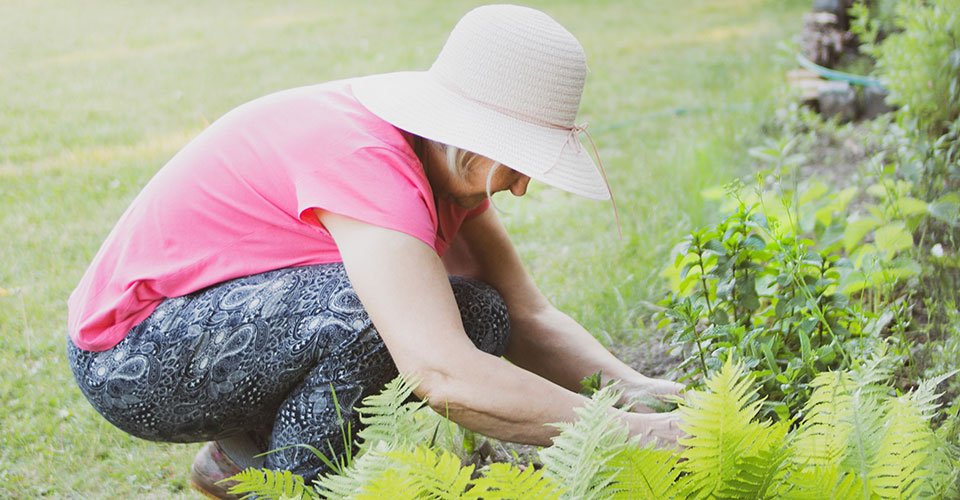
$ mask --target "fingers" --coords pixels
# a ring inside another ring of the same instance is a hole
[[[683,449],[682,445],[677,441],[687,435],[680,428],[682,421],[680,415],[674,412],[654,414],[634,414],[634,420],[631,425],[631,433],[641,437],[641,442],[645,445],[652,443],[659,448],[666,449]]]

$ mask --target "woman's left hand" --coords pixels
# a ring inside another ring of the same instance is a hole
[[[643,377],[630,381],[621,381],[617,384],[617,388],[623,391],[620,403],[625,410],[637,413],[659,413],[675,409],[677,400],[682,398],[681,393],[686,386],[682,384],[663,379]]]

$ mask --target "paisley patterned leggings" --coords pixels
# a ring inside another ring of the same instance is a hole
[[[183,297],[167,299],[114,348],[103,352],[86,352],[68,341],[68,357],[77,382],[85,396],[108,421],[134,436],[154,441],[191,442],[226,439],[243,434],[258,436],[262,448],[272,450],[302,443],[343,454],[343,439],[330,387],[334,390],[344,418],[352,419],[352,429],[360,428],[354,409],[366,396],[377,392],[398,373],[391,357],[354,291],[340,263],[277,270],[225,282]],[[497,291],[476,279],[450,278],[468,336],[480,350],[496,355],[504,354],[509,334],[506,308]],[[264,467],[291,470],[309,479],[326,470],[320,460],[299,446],[267,455]]]

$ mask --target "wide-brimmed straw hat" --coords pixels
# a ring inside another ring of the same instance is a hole
[[[579,137],[585,128],[575,124],[587,71],[583,48],[574,36],[548,15],[534,9],[510,5],[491,5],[477,8],[466,14],[454,28],[437,59],[429,70],[380,74],[357,79],[353,85],[355,96],[372,112],[398,128],[429,139],[483,155],[542,182],[585,197],[602,200],[611,198],[606,182]]]

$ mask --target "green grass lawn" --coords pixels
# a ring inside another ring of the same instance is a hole
[[[197,497],[187,486],[186,472],[198,445],[161,445],[130,438],[98,417],[77,390],[64,360],[65,300],[116,219],[156,170],[195,134],[232,107],[271,91],[332,79],[386,71],[427,68],[456,20],[476,2],[460,1],[125,2],[42,0],[5,0],[0,7],[0,366],[0,497]],[[625,237],[618,241],[610,206],[534,185],[524,200],[500,199],[503,216],[532,273],[549,296],[603,339],[621,341],[652,333],[642,322],[643,303],[658,299],[663,287],[658,275],[673,243],[688,229],[710,217],[699,191],[745,172],[745,149],[770,114],[773,92],[782,85],[782,55],[776,45],[800,30],[800,15],[810,2],[798,0],[626,0],[535,2],[578,36],[587,50],[590,72],[581,114],[597,142],[619,203]]]

